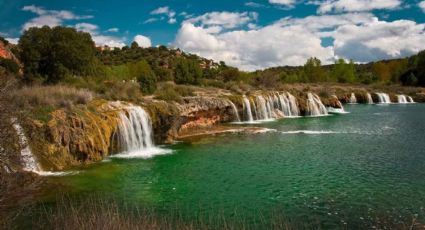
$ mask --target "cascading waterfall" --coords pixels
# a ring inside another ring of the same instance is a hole
[[[263,96],[259,95],[260,96],[256,96],[257,108],[257,112],[258,116],[257,119],[260,120],[267,120],[273,118],[273,114],[272,113],[270,104]]]
[[[249,100],[244,94],[242,101],[243,99],[244,115],[245,116],[246,116],[248,122],[253,122],[254,119],[253,118],[251,107],[251,105]]]
[[[376,94],[378,97],[378,103],[381,104],[390,104],[391,102],[391,100],[388,94],[384,93],[376,93]]]
[[[308,93],[307,104],[307,115],[310,116],[321,116],[329,114],[326,108],[321,101],[318,95],[310,93]]]
[[[354,93],[351,93],[351,95],[349,101],[350,104],[357,104],[357,99]]]
[[[299,116],[299,111],[297,102],[295,97],[289,93],[285,93],[287,94],[279,94],[278,97],[279,106],[278,109],[287,117],[295,117]]]
[[[239,115],[239,113],[236,106],[235,105],[231,100],[228,100],[228,102],[232,108],[233,110],[233,112],[236,118],[236,122],[240,122],[241,121]]]
[[[403,95],[397,95],[397,99],[398,103],[403,104],[405,104],[414,103],[413,99],[409,96]]]
[[[373,104],[374,103],[372,97],[370,93],[366,93],[367,104]]]
[[[23,166],[23,170],[28,171],[35,172],[37,173],[42,171],[41,168],[37,162],[29,146],[28,141],[23,130],[22,126],[18,123],[17,124],[16,118],[12,119],[13,126],[18,136],[19,142],[19,144],[21,148],[21,157]]]
[[[345,114],[349,112],[346,112],[342,104],[339,100],[337,96],[336,95],[332,95],[332,97],[336,99],[337,101],[338,108],[330,107],[327,108],[328,112],[328,113],[341,114]]]
[[[288,100],[291,113],[290,117],[291,116],[299,116],[300,114],[300,113],[298,105],[297,100],[292,94],[288,93],[287,92],[287,96]]]
[[[397,99],[398,103],[403,104],[407,104],[408,103],[407,99],[405,95],[397,95]]]
[[[156,155],[163,154],[171,152],[170,151],[158,148],[156,148],[154,144],[152,139],[153,135],[152,128],[152,124],[149,116],[144,109],[139,106],[130,105],[126,106],[124,111],[119,112],[118,117],[119,117],[118,128],[117,132],[118,146],[121,152],[123,153],[114,155],[113,157],[134,158],[139,157],[144,158],[148,158]]]

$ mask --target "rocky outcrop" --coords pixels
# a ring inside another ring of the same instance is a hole
[[[118,114],[126,104],[122,103],[95,100],[86,105],[77,106],[71,109],[59,109],[51,113],[51,119],[47,122],[31,120],[26,127],[31,148],[44,170],[61,170],[88,163],[99,161],[108,155],[118,151],[114,142],[114,133],[117,129],[119,120]],[[236,114],[231,104],[232,100],[243,119],[244,108],[242,104],[242,95],[202,95],[204,96],[184,97],[181,103],[156,100],[151,98],[139,103],[150,115],[154,131],[155,143],[172,142],[177,139],[189,136],[194,133],[198,135],[211,132],[223,123],[235,121]],[[359,103],[365,103],[367,91],[349,89],[344,91],[335,91],[331,93],[316,92],[320,97],[325,106],[337,108],[342,108],[341,102],[347,102],[353,92]],[[301,115],[305,115],[307,110],[306,100],[308,91],[290,91],[296,97],[298,106]],[[245,96],[253,105],[256,96],[261,95],[271,99],[276,92],[265,92],[257,91]],[[416,94],[415,100],[419,101],[418,98],[425,99],[425,94]],[[275,117],[285,117],[278,113],[278,109],[274,109]]]
[[[61,170],[86,163],[99,161],[109,154],[111,147],[112,135],[117,126],[117,112],[109,107],[108,104],[103,102],[99,104],[95,102],[86,107],[82,108],[76,108],[72,111],[58,110],[51,113],[52,119],[46,123],[38,121],[32,121],[30,127],[30,146],[44,170]]]

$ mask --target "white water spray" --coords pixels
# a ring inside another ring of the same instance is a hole
[[[22,127],[18,122],[17,124],[16,118],[12,119],[13,126],[18,136],[19,142],[19,144],[21,148],[21,158],[22,162],[23,170],[33,172],[40,172],[41,168],[37,162],[29,146],[28,141],[25,135],[24,131]]]
[[[228,102],[232,108],[233,110],[233,112],[236,118],[236,122],[240,122],[241,121],[239,115],[239,113],[236,106],[235,105],[231,100],[228,100]]]
[[[118,146],[122,153],[114,155],[112,157],[133,158],[148,158],[157,155],[169,153],[170,151],[155,147],[152,139],[153,135],[151,121],[149,116],[144,109],[139,106],[130,105],[125,107],[125,111],[121,111],[119,114],[118,133]]]
[[[354,93],[351,93],[351,95],[349,101],[350,104],[357,104],[357,99]]]
[[[307,115],[310,116],[319,116],[328,115],[328,112],[326,108],[321,101],[318,95],[310,93],[308,93],[307,104]]]
[[[391,100],[388,94],[384,93],[376,93],[376,94],[378,97],[378,103],[381,104],[390,104],[391,102]]]
[[[413,99],[409,96],[403,95],[397,95],[397,100],[399,104],[405,104],[414,103]]]
[[[253,122],[254,119],[253,118],[251,107],[251,105],[249,100],[244,94],[243,99],[244,115],[247,118],[248,122]]]
[[[370,93],[366,93],[367,104],[373,104],[374,103],[372,97]]]

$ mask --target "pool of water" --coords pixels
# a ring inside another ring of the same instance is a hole
[[[236,212],[245,217],[248,225],[259,212],[267,220],[273,210],[279,210],[287,218],[294,222],[307,223],[314,227],[333,228],[365,228],[397,226],[401,223],[410,224],[413,218],[417,218],[417,222],[425,221],[425,104],[409,105],[347,105],[346,110],[352,113],[316,118],[285,119],[254,125],[268,128],[269,132],[253,134],[229,134],[205,137],[164,147],[174,150],[172,154],[146,159],[111,159],[82,169],[79,174],[49,179],[55,183],[65,185],[67,194],[82,195],[98,192],[124,202],[157,208],[165,215],[176,209],[189,218],[200,212],[221,213],[230,217]]]

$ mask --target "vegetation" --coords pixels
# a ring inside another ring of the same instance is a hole
[[[31,28],[23,33],[19,41],[19,45],[21,52],[20,56],[21,60],[24,65],[24,77],[28,82],[37,81],[45,83],[55,83],[59,82],[69,75],[77,75],[82,76],[94,74],[96,73],[95,47],[90,34],[82,32],[77,32],[74,28],[60,27],[56,27],[52,28],[45,26],[41,28]]]

